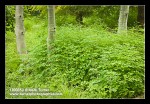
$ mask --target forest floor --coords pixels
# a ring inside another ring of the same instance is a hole
[[[104,26],[94,25],[87,27],[74,26],[70,24],[62,26],[57,26],[56,38],[55,42],[52,44],[55,48],[51,51],[51,57],[49,60],[47,57],[47,48],[46,44],[47,32],[47,26],[44,20],[30,19],[25,19],[26,37],[26,42],[27,50],[29,50],[29,59],[25,62],[21,62],[18,54],[16,48],[16,42],[14,33],[7,31],[6,43],[7,47],[6,52],[6,97],[9,98],[30,98],[34,96],[12,96],[9,94],[10,88],[49,88],[53,92],[61,92],[64,94],[61,96],[46,96],[46,98],[133,98],[134,96],[138,96],[133,99],[143,99],[144,86],[144,37],[142,33],[135,32],[134,30],[129,30],[128,35],[118,35],[114,33],[111,33],[106,30],[102,28]],[[44,98],[44,96],[36,96],[33,98]]]

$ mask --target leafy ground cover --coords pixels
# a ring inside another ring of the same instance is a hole
[[[133,98],[142,94],[144,94],[145,72],[144,74],[145,69],[144,44],[145,46],[144,36],[142,32],[137,32],[133,29],[129,30],[127,35],[124,34],[118,35],[114,32],[114,33],[109,32],[100,25],[81,26],[77,25],[68,24],[57,26],[55,39],[54,43],[51,44],[53,48],[50,53],[50,58],[47,57],[47,48],[46,44],[47,32],[47,25],[46,21],[36,18],[25,18],[25,25],[26,31],[25,36],[26,40],[26,44],[28,51],[27,60],[22,63],[16,51],[16,47],[15,34],[11,32],[7,31],[6,42],[6,98]],[[16,96],[10,95],[10,88],[48,88],[50,92],[59,92],[63,95],[55,96],[29,96],[31,95],[24,96],[20,95]]]

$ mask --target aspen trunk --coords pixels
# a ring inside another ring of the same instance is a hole
[[[16,5],[15,18],[16,24],[15,28],[16,40],[17,46],[17,50],[19,54],[26,54],[27,53],[26,48],[24,36],[25,34],[24,23],[23,10],[23,6],[21,5]]]
[[[49,53],[52,47],[51,47],[50,43],[54,41],[54,37],[56,29],[55,24],[55,14],[54,10],[55,6],[51,5],[48,5],[48,31],[47,44],[48,53]]]
[[[127,26],[128,16],[129,10],[129,6],[126,6],[124,5],[120,7],[120,12],[118,24],[118,34],[123,33],[127,33]]]

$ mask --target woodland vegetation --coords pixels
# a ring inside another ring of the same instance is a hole
[[[57,98],[100,98],[104,99],[109,98],[135,98],[141,96],[138,98],[144,98],[145,90],[145,36],[144,10],[144,6],[132,5],[104,6],[106,5],[91,6],[57,5],[56,6],[50,5],[6,5],[5,8],[6,15],[5,16],[5,26],[6,30],[5,39],[5,57],[6,93],[5,98],[51,98],[49,99]],[[50,93],[55,95],[27,95],[27,93]],[[43,89],[41,92],[41,90],[35,91],[35,89]],[[20,92],[25,93],[24,95],[19,94]],[[44,92],[43,91],[44,89],[49,89]],[[61,95],[57,95],[56,93],[61,93]],[[27,92],[23,89],[28,89]]]

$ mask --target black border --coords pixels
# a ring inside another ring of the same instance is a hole
[[[2,49],[1,50],[1,54],[0,62],[2,66],[0,71],[1,73],[3,69],[3,72],[0,76],[2,77],[0,82],[1,88],[0,86],[0,91],[4,93],[0,93],[0,98],[7,100],[11,100],[12,103],[15,100],[15,104],[17,101],[14,99],[5,99],[5,55],[5,51],[2,51],[3,50],[5,50],[5,24],[4,20],[2,20],[4,23],[1,27],[0,29],[2,29],[1,32],[3,31],[4,33],[3,33],[0,35],[1,37],[0,45]],[[130,2],[124,1],[124,2],[120,0],[116,1],[117,2],[114,4],[115,2],[115,1],[112,1],[112,0],[104,4],[104,0],[103,1],[99,0],[92,0],[92,2],[91,2],[84,0],[83,0],[86,5],[139,5],[145,5],[146,2],[144,0],[140,1],[134,0],[136,1],[128,1]],[[145,91],[145,99],[88,99],[90,101],[93,103],[98,102],[98,103],[102,101],[102,102],[113,103],[126,103],[124,104],[131,102],[129,103],[134,103],[134,101],[136,102],[143,103],[144,100],[144,103],[147,99],[148,101],[148,93],[149,92]],[[79,0],[73,1],[70,1],[70,3],[67,3],[69,1],[65,0],[67,1],[61,1],[57,2],[57,5],[83,5],[81,4],[84,3],[80,0],[81,1],[82,3],[80,3],[78,2]],[[81,103],[85,103],[83,102],[87,100],[87,99],[59,99],[47,99],[45,100],[54,101],[58,101],[67,100],[72,102],[70,103],[76,103],[77,100]],[[5,16],[5,6],[6,5],[16,5],[13,3],[8,3],[11,1],[5,0],[5,5],[2,5],[1,6],[1,14],[3,14]],[[145,85],[145,90],[150,88],[148,85],[148,84],[150,81],[147,80],[149,79],[148,76],[150,75],[147,75],[149,70],[146,70],[145,71],[145,76],[146,74],[145,80],[146,78]],[[146,50],[146,46],[148,46],[146,39],[148,39],[148,37],[146,35],[146,31],[145,32],[145,55],[145,59],[148,60],[148,57],[147,58],[146,55],[148,56],[149,52],[147,51]],[[32,3],[31,1],[27,2],[28,1],[24,1],[24,2],[20,4],[26,5]],[[44,3],[51,5],[50,3],[55,4],[56,2],[49,1]],[[145,8],[147,7],[147,9],[145,9],[145,18],[146,20],[146,10],[148,10],[148,6],[146,4]],[[37,3],[36,5],[43,5],[42,1],[41,3],[40,1],[39,4]],[[145,65],[147,63],[148,65],[148,61],[145,61]],[[1,19],[6,19],[4,18],[6,17],[1,17]],[[146,25],[149,26],[147,25],[149,24],[145,24],[145,29],[146,30]],[[34,2],[33,4],[36,2],[34,1],[32,2]],[[22,99],[18,99],[16,100],[20,100]],[[27,102],[28,100],[27,98],[27,100],[25,99]],[[43,102],[44,101],[40,102],[43,103]],[[38,100],[40,99],[35,99]],[[65,4],[66,2],[67,4]],[[112,4],[110,3],[114,3]],[[120,4],[116,4],[118,3]],[[148,21],[147,23],[149,23]],[[148,26],[147,28],[148,30]],[[146,67],[144,68],[146,69]],[[149,69],[148,67],[147,69]]]
[[[32,0],[31,2],[31,0],[27,1],[28,0],[22,0],[20,4],[20,2],[18,3],[17,4],[17,0],[15,0],[15,2],[12,1],[12,2],[9,0],[4,0],[4,4],[11,5],[17,5],[15,4],[19,5],[23,5],[21,4],[26,5],[30,5],[28,4],[32,5],[30,4],[34,5],[32,4],[41,5],[137,5],[141,4],[139,5],[144,5],[146,4],[146,0],[55,0],[51,1],[53,0],[41,1],[36,1]]]

